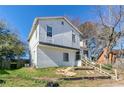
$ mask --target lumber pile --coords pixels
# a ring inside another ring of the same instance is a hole
[[[77,73],[73,72],[73,68],[71,67],[69,67],[65,69],[57,69],[56,74],[59,74],[65,76],[75,76],[76,74]]]

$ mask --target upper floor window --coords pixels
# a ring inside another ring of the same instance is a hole
[[[62,20],[61,24],[64,25],[64,22]]]
[[[48,26],[47,27],[47,35],[48,37],[52,37],[52,27]]]
[[[72,42],[76,43],[75,42],[75,35],[76,34],[72,33]]]

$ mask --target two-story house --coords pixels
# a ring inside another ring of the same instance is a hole
[[[34,19],[33,25],[31,31],[29,35],[28,42],[29,40],[29,46],[30,54],[31,64],[37,68],[51,67],[66,66],[75,66],[78,64],[80,53],[80,37],[81,33],[80,32],[67,18],[63,17],[38,17]]]

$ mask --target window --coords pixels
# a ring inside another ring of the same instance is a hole
[[[76,43],[75,42],[75,35],[76,34],[72,33],[72,42]]]
[[[62,20],[61,24],[64,25],[64,22]]]
[[[47,35],[48,37],[52,37],[52,27],[48,26],[47,27]]]
[[[86,50],[83,51],[84,56],[88,57],[88,51]]]
[[[78,52],[80,51],[76,52],[76,60],[80,60],[80,52]]]
[[[86,47],[88,44],[88,40],[86,40],[85,43]]]
[[[63,53],[63,61],[69,61],[69,54],[67,53]]]

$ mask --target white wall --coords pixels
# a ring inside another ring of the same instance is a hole
[[[39,21],[40,29],[40,41],[45,42],[47,42],[60,45],[71,47],[78,48],[80,48],[80,44],[79,33],[74,29],[63,19],[44,19],[46,20],[41,20]],[[47,33],[46,28],[47,30],[47,25],[52,27],[52,31],[53,37],[51,39],[47,37]],[[72,31],[74,32],[76,36],[75,35],[76,41],[75,43],[72,43]],[[62,20],[64,23],[64,25],[61,24]]]
[[[36,64],[37,64],[37,46],[39,43],[38,44],[39,40],[39,25],[38,25],[35,30],[31,38],[30,37],[29,45],[30,57],[31,63]]]
[[[87,48],[89,47],[86,45],[87,39],[84,39],[80,41],[80,47]]]
[[[38,68],[49,67],[66,66],[73,66],[77,63],[75,63],[76,61],[75,60],[75,56],[76,50],[67,49],[54,47],[42,45],[43,46],[38,46],[38,52],[37,63],[38,61],[37,66]],[[63,59],[63,53],[69,53],[69,61],[68,62],[64,62]]]
[[[31,38],[30,39],[29,44],[29,48],[31,56],[31,62],[37,66],[38,67],[43,67],[60,66],[74,66],[76,61],[75,60],[75,56],[76,50],[67,49],[61,48],[56,48],[51,46],[47,46],[43,47],[43,44],[41,48],[41,45],[39,49],[38,45],[39,47],[39,41],[52,43],[55,44],[71,47],[76,48],[80,48],[80,44],[79,33],[74,29],[63,19],[49,19],[47,20],[40,20],[38,25],[37,25],[35,30]],[[53,34],[52,32],[53,36],[52,39],[47,37],[47,33],[46,28],[47,30],[47,25],[51,26],[53,31],[52,30]],[[63,52],[68,53],[69,53],[69,62],[63,62]],[[74,34],[75,33],[76,42],[74,43],[72,43],[72,30]],[[62,20],[64,23],[64,25],[61,24]]]

